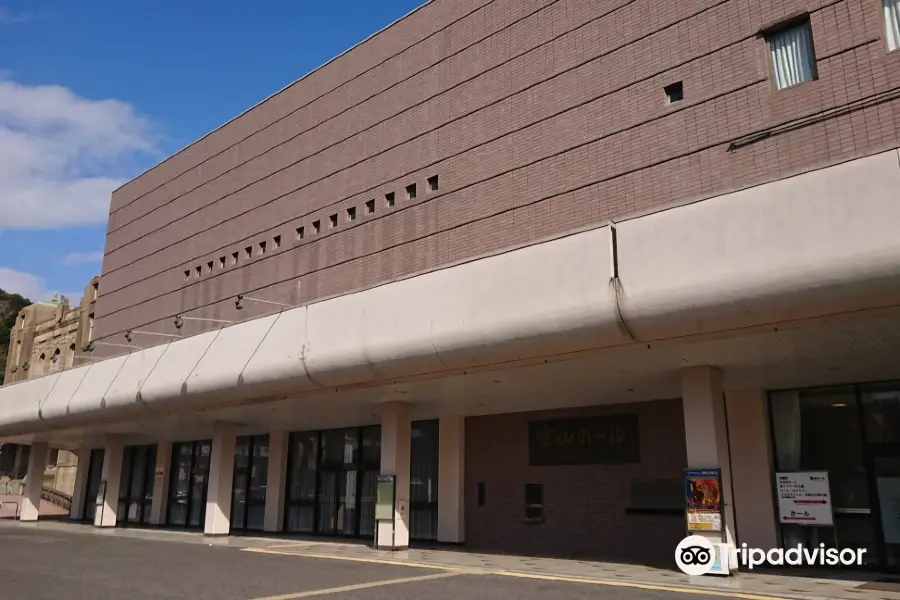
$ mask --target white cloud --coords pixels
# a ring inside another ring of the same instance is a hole
[[[72,265],[90,263],[97,263],[102,262],[103,256],[104,255],[102,251],[96,252],[71,252],[64,257],[61,262],[65,265]]]
[[[46,289],[44,280],[40,277],[29,273],[17,271],[6,267],[0,267],[0,288],[7,292],[20,294],[33,302],[42,301],[49,301],[57,291]],[[72,305],[79,304],[83,292],[62,292],[62,295],[67,297]]]
[[[12,25],[26,23],[33,19],[34,15],[30,13],[14,13],[5,7],[0,6],[0,25]]]
[[[92,100],[83,98],[64,87],[22,85],[10,80],[0,79],[0,182],[0,229],[50,229],[76,225],[98,224],[106,221],[111,191],[126,181],[126,172],[134,172],[131,161],[142,155],[155,154],[157,139],[148,120],[138,115],[130,104],[117,100]]]

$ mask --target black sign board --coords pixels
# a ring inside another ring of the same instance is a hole
[[[538,421],[529,423],[529,465],[534,466],[609,464],[640,463],[639,427],[637,415],[612,415],[608,416],[577,419]]]

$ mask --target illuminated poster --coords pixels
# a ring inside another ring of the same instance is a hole
[[[685,503],[687,532],[719,532],[723,531],[722,524],[723,502],[721,480],[721,469],[705,469],[685,470],[684,474],[685,490]]]

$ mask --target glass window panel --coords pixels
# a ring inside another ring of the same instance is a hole
[[[102,466],[104,455],[104,450],[100,449],[91,449],[88,479],[88,483],[86,487],[85,510],[83,517],[84,520],[93,521],[95,516],[96,502],[96,498],[99,491],[102,475]]]
[[[156,467],[157,453],[157,445],[153,445],[148,447],[147,456],[147,467],[144,473],[144,493],[143,498],[146,504],[152,503]],[[149,511],[145,511],[145,517],[149,518]]]
[[[187,505],[191,487],[191,472],[194,444],[189,442],[174,444],[173,451],[175,460],[170,477],[170,493],[167,522],[171,525],[178,525],[183,526],[187,524]]]
[[[286,530],[290,532],[305,533],[314,533],[314,506],[293,506],[287,508],[287,515]]]
[[[290,435],[289,462],[291,471],[288,475],[288,502],[295,501],[306,501],[311,502],[315,501],[316,479],[318,448],[318,433],[295,433]]]
[[[865,467],[862,435],[855,389],[851,386],[776,392],[770,395],[770,408],[773,428],[776,470],[787,471],[828,470],[833,505],[835,510],[835,528],[785,524],[781,526],[784,547],[795,547],[799,544],[809,547],[824,544],[828,547],[868,548],[868,560],[878,560],[869,495],[868,478]]]
[[[900,443],[900,381],[891,383],[867,385],[861,386],[861,395],[868,443]]]
[[[381,460],[381,426],[377,425],[364,428],[361,453],[361,462],[368,468],[379,469]]]
[[[782,89],[811,80],[815,77],[815,59],[812,40],[812,31],[808,21],[775,33],[769,39],[771,58],[777,90]]]
[[[147,467],[147,446],[136,446],[131,448],[132,450],[131,473],[130,480],[131,478],[129,498],[133,500],[141,499],[143,495],[143,487],[145,479],[145,471]]]
[[[118,492],[120,500],[127,500],[128,496],[128,488],[129,480],[132,470],[132,464],[134,447],[124,447],[122,465],[122,469],[119,484],[119,488]]]
[[[438,496],[437,492],[438,478],[438,421],[423,421],[413,423],[411,430],[411,441],[410,500],[414,503],[436,503]]]
[[[366,471],[362,473],[361,495],[359,500],[360,512],[360,535],[365,537],[374,535],[374,528],[375,506],[378,471]]]

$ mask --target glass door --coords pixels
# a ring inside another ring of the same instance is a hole
[[[269,436],[249,436],[238,438],[235,453],[231,516],[231,529],[238,531],[244,530],[261,531],[264,527],[264,519],[266,499],[269,449]]]
[[[90,453],[88,472],[88,481],[85,489],[84,512],[82,516],[82,520],[90,522],[94,522],[96,510],[96,499],[99,492],[102,476],[102,470],[104,457],[105,453],[104,449],[92,449]]]
[[[879,559],[879,548],[866,460],[866,449],[862,438],[860,417],[854,386],[777,392],[770,395],[772,426],[775,439],[776,469],[783,472],[828,470],[830,481],[834,522],[834,527],[781,524],[782,541],[785,548],[791,548],[801,544],[805,547],[815,547],[823,543],[826,547],[847,548],[866,548],[866,560],[875,564]]]
[[[357,463],[359,428],[323,431],[320,438],[320,448],[321,468],[319,477],[317,533],[328,535],[353,536],[358,535],[359,523],[359,512],[357,506],[357,500],[359,496],[359,483]]]
[[[873,384],[861,386],[862,409],[866,435],[871,457],[874,494],[877,498],[876,506],[879,518],[882,549],[881,554],[883,567],[892,570],[900,569],[900,382],[881,384]]]
[[[288,532],[301,533],[314,533],[316,520],[317,487],[319,432],[297,432],[290,433],[284,531]]]
[[[121,525],[138,524],[145,524],[149,523],[153,492],[153,480],[155,471],[156,453],[156,445],[146,445],[144,446],[129,446],[124,449],[122,472],[120,482],[117,522]]]
[[[893,569],[900,569],[900,444],[887,446],[878,446],[873,449],[873,458],[876,492],[878,496],[881,530],[884,546],[883,556],[885,565]]]
[[[190,497],[187,527],[200,528],[204,526],[208,480],[211,456],[211,441],[204,441],[194,443],[194,459],[191,480]]]
[[[202,528],[205,517],[205,509],[211,450],[211,440],[177,443],[173,445],[172,460],[166,522],[169,526]]]

